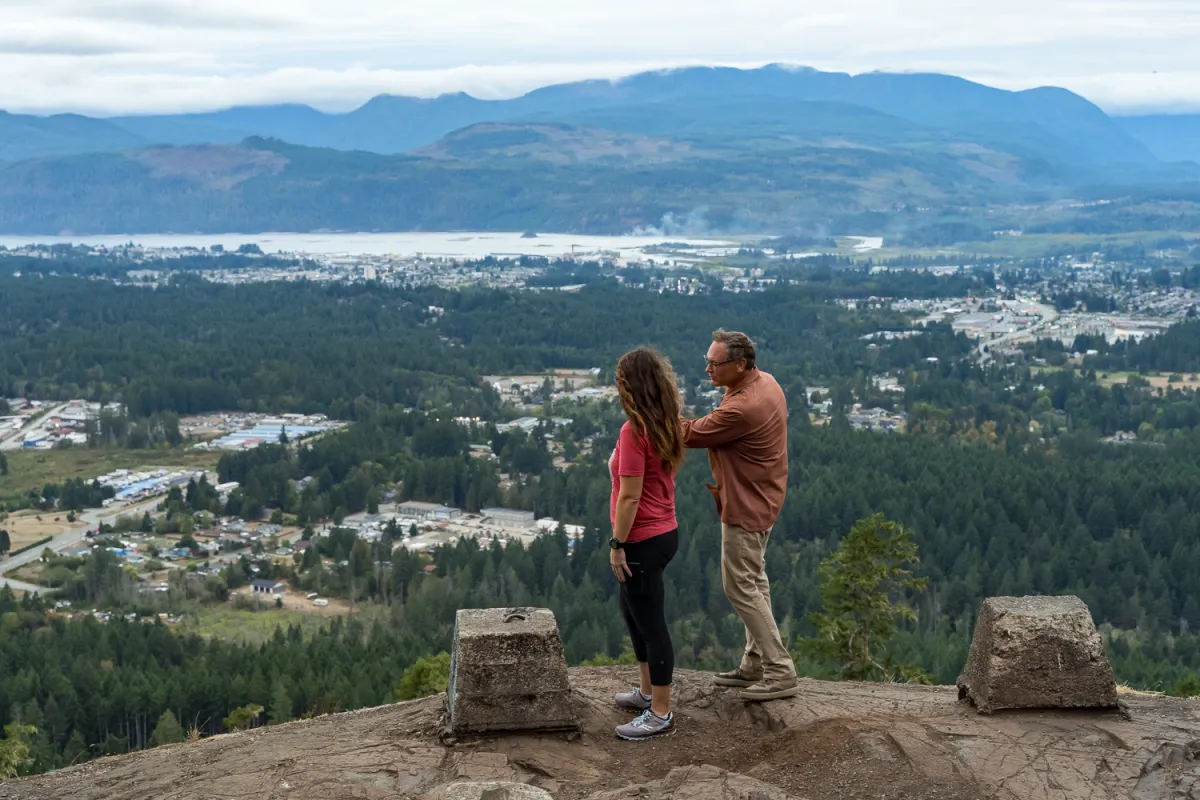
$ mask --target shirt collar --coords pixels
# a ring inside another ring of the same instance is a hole
[[[736,389],[724,395],[726,398],[742,392],[758,381],[761,377],[761,372],[756,368],[749,371],[750,373],[738,386]]]

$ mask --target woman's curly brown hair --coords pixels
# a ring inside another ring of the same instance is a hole
[[[683,435],[680,416],[682,406],[674,372],[668,359],[650,348],[643,347],[628,352],[619,360],[616,370],[616,384],[622,406],[634,430],[648,436],[652,446],[670,474],[676,473],[684,457]]]

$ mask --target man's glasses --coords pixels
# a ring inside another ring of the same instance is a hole
[[[732,363],[739,359],[729,359],[722,361],[713,361],[709,359],[705,355],[706,368],[714,368],[726,364]]]

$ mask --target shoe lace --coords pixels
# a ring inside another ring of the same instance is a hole
[[[640,728],[644,728],[648,727],[649,718],[652,712],[649,708],[631,722],[632,726]]]

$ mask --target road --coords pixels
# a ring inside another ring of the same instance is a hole
[[[0,575],[0,588],[7,586],[14,590],[29,593],[41,593],[47,591],[46,587],[40,586],[6,578]]]
[[[1032,302],[1019,301],[1010,305],[1013,310],[1020,309],[1035,309],[1040,318],[1039,322],[1025,328],[1021,328],[993,339],[987,340],[981,339],[976,348],[976,354],[980,364],[986,364],[991,358],[991,353],[994,349],[1003,347],[1006,343],[1015,339],[1029,337],[1036,331],[1058,318],[1058,312],[1053,306]]]
[[[110,507],[105,509],[90,509],[83,512],[78,518],[83,524],[56,535],[46,544],[18,554],[0,562],[0,583],[7,581],[15,588],[31,591],[45,591],[44,587],[38,587],[3,578],[4,573],[10,572],[39,559],[43,550],[48,547],[58,554],[77,546],[85,540],[86,531],[97,529],[101,521],[109,521],[120,515],[140,515],[147,511],[153,510],[161,500],[160,495],[131,505]]]
[[[20,428],[7,434],[0,438],[0,450],[15,450],[22,448],[25,435],[35,426],[34,419],[38,422],[48,417],[60,414],[67,404],[63,403],[48,409],[37,415]]]

